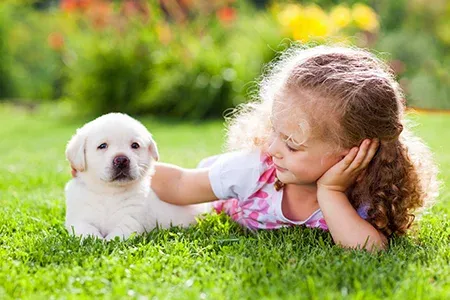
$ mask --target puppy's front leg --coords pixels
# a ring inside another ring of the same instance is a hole
[[[124,240],[130,237],[132,233],[136,233],[139,234],[145,231],[144,227],[135,217],[131,216],[126,216],[123,220],[108,233],[105,238],[107,240],[111,240],[115,238],[117,236]]]
[[[84,223],[77,223],[79,224],[74,224],[67,226],[68,228],[69,233],[74,234],[77,236],[81,236],[82,238],[86,238],[89,236],[96,237],[102,239],[104,239],[103,235],[100,233],[99,229],[94,226],[90,224]]]
[[[116,237],[120,237],[121,240],[126,240],[132,233],[133,232],[123,231],[120,225],[116,227],[105,237],[105,240],[109,241],[114,239]]]

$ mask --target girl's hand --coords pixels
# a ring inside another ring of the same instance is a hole
[[[334,191],[345,192],[355,181],[361,173],[365,170],[377,151],[379,144],[379,140],[377,139],[372,140],[366,139],[361,143],[360,147],[354,147],[349,152],[342,160],[332,167],[317,181],[318,188],[325,188]]]

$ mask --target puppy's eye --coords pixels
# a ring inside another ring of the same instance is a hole
[[[135,141],[133,144],[132,142],[131,148],[136,149],[137,149],[141,146],[137,143]]]
[[[96,148],[98,149],[105,149],[109,146],[105,143],[103,143]]]

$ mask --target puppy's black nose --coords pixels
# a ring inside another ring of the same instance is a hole
[[[114,167],[117,167],[122,169],[125,168],[129,167],[129,165],[130,161],[128,157],[124,156],[118,156],[113,159],[113,163]]]

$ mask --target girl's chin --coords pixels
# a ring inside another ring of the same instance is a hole
[[[277,171],[276,175],[279,181],[280,181],[284,184],[304,185],[316,185],[316,181],[311,181],[299,180],[298,178],[294,177],[290,174],[286,174],[285,172],[280,172],[280,173]]]
[[[277,170],[276,175],[279,181],[280,181],[285,184],[295,184],[296,182],[295,178],[293,178],[293,176],[284,171],[282,172]]]

